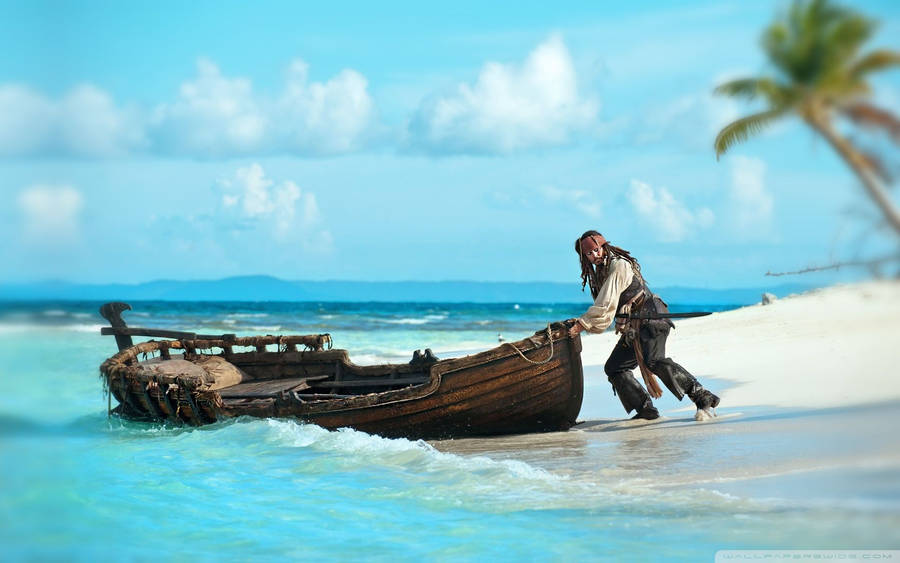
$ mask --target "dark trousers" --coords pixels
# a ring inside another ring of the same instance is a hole
[[[693,399],[704,389],[691,374],[681,366],[665,355],[665,343],[671,328],[666,321],[651,321],[642,323],[636,342],[631,342],[623,335],[612,351],[604,367],[609,380],[622,402],[627,412],[634,410],[640,411],[654,407],[647,391],[637,382],[632,371],[639,366],[635,354],[635,346],[640,345],[647,368],[659,377],[665,386],[680,400],[686,395]]]
[[[652,325],[646,322],[641,325],[639,336],[639,341],[645,362],[650,371],[655,372],[654,368],[658,361],[665,358],[665,345],[670,329],[669,325],[660,323]],[[639,366],[635,355],[634,343],[627,341],[623,334],[614,348],[605,364],[605,372],[610,377],[616,374],[631,371]]]

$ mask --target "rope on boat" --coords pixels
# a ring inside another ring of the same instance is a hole
[[[552,358],[554,353],[553,342],[550,323],[549,322],[546,329],[547,337],[550,343],[550,354],[545,360],[541,361],[535,361],[530,359],[526,357],[522,351],[510,342],[504,343],[511,347],[526,361],[534,365],[543,365],[548,363]]]

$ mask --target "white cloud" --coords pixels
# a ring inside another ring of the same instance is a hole
[[[57,115],[56,124],[60,151],[88,157],[109,157],[124,154],[145,144],[142,119],[137,109],[132,107],[117,107],[110,94],[94,86],[86,84],[78,86],[65,95],[57,106]]]
[[[734,227],[744,239],[770,239],[774,202],[774,198],[765,188],[764,179],[766,168],[764,162],[759,159],[741,156],[732,156],[732,184],[730,192],[730,201],[732,206],[734,218]]]
[[[595,196],[586,190],[573,189],[569,190],[563,189],[553,186],[542,186],[539,191],[546,201],[553,203],[562,203],[573,207],[589,217],[596,218],[600,217],[602,208],[601,203]]]
[[[329,154],[347,152],[360,148],[373,122],[375,114],[374,103],[367,90],[368,85],[364,76],[353,70],[343,70],[338,75],[324,83],[308,83],[308,64],[298,59],[290,64],[286,87],[276,106],[278,130],[278,135],[285,146],[301,152]]]
[[[255,93],[250,79],[225,77],[214,63],[202,58],[197,65],[197,76],[180,87],[178,99],[174,103],[161,105],[155,110],[153,134],[159,151],[196,156],[221,156],[281,152],[308,155],[336,154],[349,152],[363,147],[374,125],[376,114],[366,79],[354,70],[344,70],[325,82],[310,82],[308,78],[308,64],[299,59],[292,61],[288,68],[285,86],[276,97],[268,97]]]
[[[570,55],[561,38],[555,34],[536,47],[521,65],[509,65],[493,62],[485,64],[474,84],[460,84],[452,94],[431,98],[422,104],[409,126],[411,144],[435,152],[458,153],[507,153],[532,147],[562,145],[570,142],[575,134],[595,125],[598,108],[597,100],[582,97],[578,91],[576,71]]]
[[[30,88],[12,84],[0,85],[0,156],[23,156],[35,154],[66,154],[88,157],[107,157],[120,155],[143,144],[143,127],[136,109],[118,107],[107,93],[91,85],[85,84],[77,86],[58,100],[53,100]]]
[[[204,156],[227,154],[244,154],[259,147],[266,129],[266,118],[252,91],[252,85],[249,79],[224,77],[214,63],[206,59],[200,59],[197,63],[197,77],[181,84],[176,102],[158,105],[153,116],[155,136],[163,151]]]
[[[363,148],[375,125],[376,113],[366,79],[356,71],[344,70],[325,82],[309,82],[308,65],[299,59],[291,63],[284,88],[274,96],[257,95],[249,78],[225,76],[211,60],[199,59],[196,76],[182,83],[173,101],[142,109],[118,104],[108,92],[89,84],[79,85],[58,99],[52,99],[30,88],[13,84],[0,84],[0,157],[57,154],[84,157],[113,157],[141,151],[197,157],[223,157],[253,154],[288,153],[306,155],[339,154]]]
[[[685,95],[662,104],[646,109],[634,133],[634,142],[638,144],[669,143],[692,149],[712,151],[714,140],[721,128],[739,117],[738,107],[734,100],[712,95],[712,87],[707,91]]]
[[[688,238],[692,232],[710,227],[715,219],[714,213],[708,208],[704,207],[692,211],[679,201],[665,188],[655,189],[647,183],[634,179],[630,182],[630,189],[627,195],[629,201],[643,222],[655,231],[661,241],[668,242],[677,242]]]
[[[32,185],[21,191],[18,198],[18,204],[23,218],[24,240],[48,246],[65,246],[79,240],[81,233],[80,216],[84,203],[82,194],[72,186],[64,185]]]
[[[257,162],[247,167],[239,168],[232,178],[220,181],[219,185],[222,190],[222,207],[228,220],[234,221],[236,227],[268,232],[276,242],[302,245],[305,249],[330,250],[332,242],[331,233],[322,227],[322,219],[314,193],[302,190],[294,181],[286,180],[277,183],[266,177],[265,172]]]
[[[15,156],[28,154],[45,149],[51,137],[51,130],[54,119],[55,109],[53,102],[39,93],[24,86],[13,84],[0,85],[0,156]]]

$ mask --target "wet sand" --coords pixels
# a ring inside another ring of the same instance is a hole
[[[900,521],[900,421],[900,401],[855,408],[792,411],[783,409],[761,408],[723,414],[713,421],[698,423],[688,414],[665,417],[653,422],[612,419],[586,421],[567,432],[480,439],[466,439],[432,442],[436,449],[450,453],[485,456],[495,460],[517,460],[565,478],[570,483],[607,489],[623,498],[645,498],[650,504],[673,498],[680,502],[695,502],[698,508],[759,517],[772,512],[805,510],[826,512],[830,528],[839,530],[866,521]],[[874,547],[900,546],[900,534],[893,535]],[[837,538],[868,538],[865,529]],[[808,523],[815,532],[817,522]]]
[[[601,367],[616,339],[610,333],[584,338],[585,396],[579,424],[569,432],[493,438],[438,441],[432,444],[441,451],[520,461],[572,479],[621,487],[623,491],[699,490],[778,503],[851,507],[900,515],[900,404],[900,282],[880,282],[833,288],[784,299],[767,306],[755,306],[680,323],[670,338],[669,355],[693,371],[703,384],[723,397],[716,420],[695,422],[693,405],[686,399],[679,404],[668,392],[656,403],[664,417],[656,421],[630,421],[611,390]]]
[[[661,418],[655,421],[635,421],[616,419],[584,421],[568,432],[437,441],[432,443],[438,450],[468,455],[481,454],[496,459],[517,459],[559,474],[570,475],[619,470],[630,479],[648,479],[658,486],[675,486],[716,483],[827,469],[900,466],[900,401],[858,408],[793,411],[781,409],[750,409],[742,413],[721,414],[715,420],[699,423],[687,415]]]

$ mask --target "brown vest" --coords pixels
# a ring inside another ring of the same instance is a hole
[[[628,287],[623,290],[619,297],[616,310],[617,314],[622,313],[622,307],[636,298],[639,294],[643,294],[644,303],[652,302],[652,293],[641,275],[634,269],[634,266],[629,263],[633,273],[633,278]],[[637,297],[638,301],[642,298]],[[632,312],[638,312],[636,309]]]
[[[649,314],[656,313],[668,313],[669,310],[666,304],[659,297],[654,295],[640,273],[635,270],[634,266],[629,264],[632,269],[633,275],[633,280],[625,290],[623,290],[619,297],[616,313],[621,315],[623,305],[628,303],[639,294],[643,294],[642,297],[638,297],[636,301],[643,301],[639,307],[633,307],[631,313]],[[668,319],[658,319],[660,320],[640,321],[644,323],[667,325],[674,328],[674,324]]]

